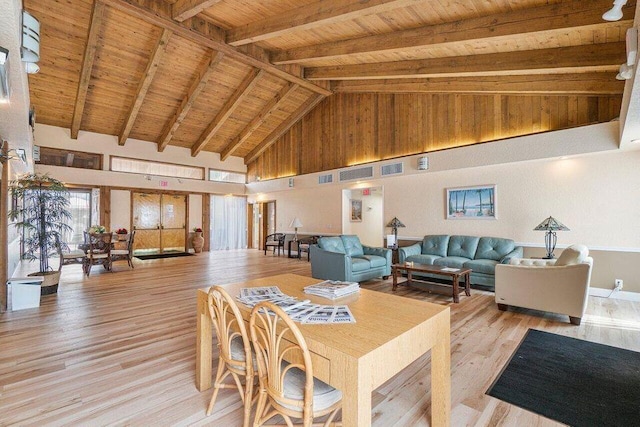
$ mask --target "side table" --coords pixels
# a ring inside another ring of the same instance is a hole
[[[300,240],[290,240],[288,243],[288,258],[300,258]],[[292,245],[295,245],[296,253],[297,254],[292,256]]]

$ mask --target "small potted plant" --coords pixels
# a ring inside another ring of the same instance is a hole
[[[93,234],[101,234],[106,233],[106,227],[105,227],[101,225],[93,225],[89,228],[88,233]]]
[[[15,208],[10,210],[8,216],[17,228],[22,232],[22,239],[24,247],[23,259],[34,260],[39,260],[39,271],[30,275],[35,276],[43,276],[44,280],[41,286],[41,294],[45,295],[57,292],[60,275],[59,269],[54,271],[49,264],[49,258],[51,254],[57,252],[59,245],[66,247],[62,238],[62,233],[72,230],[68,223],[72,217],[69,208],[68,191],[64,183],[47,175],[35,174],[26,174],[11,182],[11,195],[21,202]]]
[[[194,227],[193,229],[194,235],[192,238],[192,245],[196,254],[202,252],[202,249],[204,245],[204,237],[202,236],[203,232],[202,228],[200,227]]]
[[[127,237],[128,233],[128,230],[125,228],[118,228],[115,233],[116,233],[119,241],[125,241]]]

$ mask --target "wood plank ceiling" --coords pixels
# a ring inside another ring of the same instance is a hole
[[[42,28],[41,73],[30,76],[31,97],[41,123],[69,128],[74,139],[81,130],[116,135],[121,146],[130,138],[155,142],[161,152],[169,145],[190,148],[193,157],[204,151],[243,157],[248,164],[254,161],[315,106],[331,93],[433,93],[543,95],[621,95],[625,84],[614,78],[621,63],[625,61],[625,32],[632,25],[636,2],[632,0],[623,8],[623,20],[608,23],[600,16],[612,6],[612,0],[454,0],[176,0],[24,0],[25,8],[40,20]]]

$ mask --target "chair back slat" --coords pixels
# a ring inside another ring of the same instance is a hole
[[[313,411],[313,373],[310,353],[304,338],[298,327],[282,309],[269,302],[263,302],[258,304],[253,308],[250,319],[250,328],[251,338],[258,362],[258,370],[262,385],[271,399],[275,407],[280,410],[287,410],[283,405],[298,408],[303,420],[312,420]],[[285,376],[292,368],[298,368],[305,373],[304,395],[302,401],[285,397]]]

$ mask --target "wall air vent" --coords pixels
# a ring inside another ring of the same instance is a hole
[[[388,164],[384,165],[381,166],[381,175],[384,176],[400,174],[404,173],[403,172],[403,162],[399,162],[399,163]]]
[[[359,179],[365,179],[373,177],[373,166],[369,166],[365,167],[340,171],[339,174],[339,181],[341,182]]]
[[[333,174],[326,174],[324,175],[320,175],[318,178],[318,184],[325,184],[332,183],[333,181]]]

